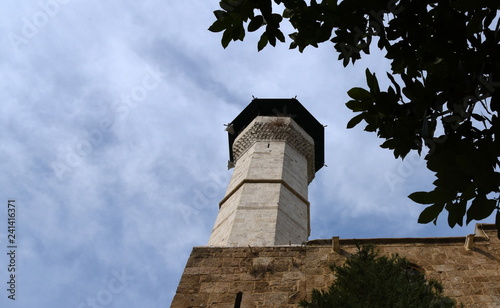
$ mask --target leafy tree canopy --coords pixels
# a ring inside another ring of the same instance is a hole
[[[456,307],[456,302],[448,297],[443,296],[443,286],[435,280],[427,281],[421,272],[413,268],[407,259],[395,255],[391,257],[379,256],[370,245],[358,249],[358,252],[352,255],[343,266],[331,266],[337,277],[327,291],[314,289],[311,296],[311,300],[302,300],[299,306],[311,308],[327,308],[331,307],[356,308],[439,308]]]
[[[302,51],[308,46],[318,47],[322,43],[332,43],[343,65],[353,64],[376,45],[392,63],[387,76],[390,86],[386,89],[380,89],[377,75],[366,69],[367,88],[355,87],[347,92],[351,100],[346,103],[347,107],[358,114],[348,122],[347,127],[351,128],[363,122],[367,131],[376,133],[383,140],[381,147],[392,150],[396,158],[404,158],[410,151],[425,152],[426,167],[435,173],[434,190],[426,192],[415,192],[408,197],[417,203],[427,205],[417,220],[421,223],[435,222],[444,209],[448,212],[448,222],[451,227],[476,220],[483,220],[499,209],[500,177],[499,169],[500,143],[500,120],[498,116],[500,109],[500,23],[497,14],[500,8],[500,2],[495,0],[324,0],[221,0],[221,9],[214,12],[216,19],[208,30],[222,33],[222,44],[225,49],[231,41],[243,40],[246,32],[262,32],[257,46],[259,51],[267,45],[275,46],[277,42],[285,42],[285,37],[280,28],[281,22],[288,21],[296,31],[288,35],[291,40],[290,48]],[[500,213],[495,223],[500,227]],[[279,8],[284,8],[281,13],[273,12]]]

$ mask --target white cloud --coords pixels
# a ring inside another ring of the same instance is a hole
[[[206,244],[231,172],[226,170],[228,150],[223,124],[231,121],[250,101],[252,97],[297,97],[318,120],[327,125],[325,162],[329,165],[320,171],[310,187],[313,237],[426,236],[452,234],[443,220],[439,229],[415,224],[420,208],[405,197],[414,190],[426,190],[432,176],[416,161],[402,163],[394,160],[391,153],[378,148],[379,140],[360,128],[345,130],[346,123],[353,115],[343,104],[349,99],[345,93],[351,87],[365,85],[364,66],[368,65],[383,78],[386,69],[378,57],[344,69],[329,46],[300,53],[288,50],[286,45],[256,53],[256,36],[248,35],[248,41],[233,43],[225,51],[220,45],[220,35],[206,30],[213,20],[212,10],[217,9],[217,2],[193,1],[188,4],[177,1],[62,1],[51,13],[43,8],[57,0],[8,2],[1,14],[0,66],[4,76],[0,98],[0,126],[2,171],[0,201],[15,198],[19,205],[20,289],[18,307],[75,307],[104,291],[113,271],[125,270],[135,278],[123,293],[114,295],[107,307],[156,307],[169,305],[192,246]],[[8,33],[23,35],[27,41],[13,46]],[[396,183],[388,183],[385,174],[398,175]],[[161,70],[161,79],[152,78],[152,70]],[[452,232],[463,235],[473,231],[469,228]],[[36,27],[28,37],[30,22]],[[0,207],[0,219],[6,215]],[[8,302],[0,297],[0,306]],[[6,236],[0,231],[0,240]]]

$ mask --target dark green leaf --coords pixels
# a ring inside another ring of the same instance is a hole
[[[235,8],[229,4],[223,1],[219,1],[221,2],[219,4],[221,8],[228,12],[230,12],[234,11]]]
[[[231,40],[231,33],[232,29],[230,28],[229,28],[224,31],[221,41],[221,45],[222,43],[223,48],[226,48],[229,44]]]
[[[373,99],[369,91],[366,90],[362,88],[356,87],[351,89],[346,93],[350,96],[350,97],[354,99],[363,101],[367,100],[371,100]]]
[[[276,44],[276,34],[277,28],[275,28],[272,26],[268,24],[266,27],[266,31],[265,32],[267,36],[267,39],[270,45],[271,45],[274,47]]]
[[[257,30],[264,24],[264,20],[263,16],[259,15],[257,16],[255,16],[250,22],[248,26],[248,30],[249,32],[253,32]]]
[[[275,31],[276,37],[277,39],[282,42],[285,42],[285,38],[282,32],[278,29],[276,29],[276,33]]]
[[[457,194],[452,191],[448,190],[443,187],[436,187],[434,190],[429,193],[431,198],[437,203],[441,203],[445,204],[453,201]]]
[[[351,100],[346,103],[346,106],[350,109],[355,112],[364,111],[368,109],[372,104],[371,102],[356,100]]]
[[[474,220],[481,220],[486,218],[492,214],[496,207],[496,200],[487,199],[485,195],[478,195],[473,201],[467,212],[467,218],[466,222],[467,224]]]
[[[430,192],[418,191],[420,192],[415,192],[409,195],[408,198],[409,198],[413,201],[420,204],[432,204],[435,202]]]
[[[279,14],[274,13],[274,14],[270,15],[272,16],[272,23],[278,27],[279,27],[279,25],[283,19],[283,17]]]
[[[347,124],[347,128],[349,129],[354,127],[361,122],[364,118],[364,114],[362,113],[361,113],[352,118]]]
[[[389,149],[393,149],[397,148],[398,144],[397,140],[395,139],[388,139],[380,145],[383,148]],[[395,154],[396,156],[396,153]]]
[[[220,32],[228,28],[231,24],[229,20],[225,19],[218,19],[220,20],[216,20],[208,29],[209,31],[214,32]]]
[[[260,51],[266,46],[268,42],[268,38],[266,33],[264,33],[262,34],[257,46],[258,46],[258,51]]]
[[[239,40],[243,41],[245,35],[245,31],[242,24],[239,24],[234,26],[231,34],[232,38],[233,41]]]
[[[483,122],[485,121],[485,117],[478,114],[473,113],[473,114],[470,115],[475,119],[475,120]]]
[[[420,215],[418,219],[418,223],[424,224],[428,223],[432,221],[436,222],[438,216],[441,212],[443,209],[444,205],[440,204],[434,204],[434,205],[427,207]]]
[[[276,38],[275,34],[271,32],[267,32],[267,38],[270,45],[274,47],[276,46]]]
[[[370,92],[373,94],[378,94],[380,91],[378,82],[376,77],[375,74],[371,74],[368,68],[367,68],[365,72],[367,83],[370,89]]]
[[[465,215],[466,211],[466,206],[467,202],[465,200],[457,203],[455,202],[451,202],[446,205],[446,210],[449,212],[448,217],[448,223],[451,228],[452,228],[457,224],[460,226],[464,225],[463,224],[463,219]]]
[[[228,14],[224,11],[220,10],[216,10],[215,12],[214,10],[214,14],[218,20],[221,20],[226,18],[229,14]]]

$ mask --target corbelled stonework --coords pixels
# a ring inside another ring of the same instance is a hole
[[[308,181],[311,182],[314,178],[315,173],[314,148],[314,141],[306,132],[289,117],[268,117],[260,116],[255,118],[249,126],[242,132],[238,135],[233,144],[234,162],[236,163],[241,156],[257,141],[279,141],[286,142],[307,159],[307,167]]]
[[[468,308],[500,308],[500,244],[493,224],[477,224],[475,237],[470,237],[466,246],[466,237],[440,238],[414,238],[315,240],[301,246],[263,247],[229,247],[223,248],[195,247],[188,261],[171,307],[177,308],[196,307],[240,307],[244,308],[271,307],[297,307],[299,301],[310,296],[312,289],[325,289],[332,283],[334,276],[329,268],[330,264],[341,265],[351,253],[356,252],[356,244],[374,244],[381,254],[398,254],[407,258],[424,272],[428,278],[434,278],[443,283],[445,295],[454,298]]]

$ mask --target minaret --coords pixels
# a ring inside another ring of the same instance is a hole
[[[208,245],[221,247],[248,246],[269,246],[299,244],[307,241],[310,231],[309,220],[308,184],[313,180],[315,173],[324,165],[324,127],[295,99],[254,99],[228,126],[230,164],[234,164],[235,169],[224,197],[219,206],[219,212]]]

